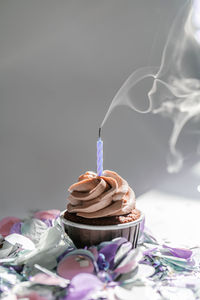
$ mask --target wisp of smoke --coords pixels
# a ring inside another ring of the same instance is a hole
[[[156,114],[161,114],[170,118],[173,122],[173,129],[169,141],[170,155],[168,161],[168,172],[177,172],[181,169],[183,162],[182,154],[176,148],[177,140],[183,128],[188,121],[195,118],[196,121],[200,120],[200,0],[194,0],[186,3],[179,12],[171,28],[162,55],[161,64],[159,68],[153,67],[146,67],[136,70],[125,82],[114,97],[101,125],[103,127],[110,114],[116,106],[122,105],[126,105],[138,112],[142,113],[146,113],[150,112]],[[146,110],[140,111],[134,104],[134,100],[130,94],[130,92],[136,84],[142,80],[149,77],[153,78],[153,83],[152,87],[148,93],[149,106]]]

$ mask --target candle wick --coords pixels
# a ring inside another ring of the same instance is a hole
[[[101,139],[101,126],[99,129],[99,139]]]

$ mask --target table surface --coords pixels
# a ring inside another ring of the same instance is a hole
[[[194,300],[199,299],[200,292],[199,288],[200,284],[199,278],[199,267],[200,253],[199,249],[193,249],[195,268],[190,265],[190,261],[181,258],[176,254],[169,256],[170,252],[167,257],[162,251],[165,247],[163,247],[163,238],[173,243],[173,247],[184,246],[187,248],[196,246],[200,246],[200,239],[198,233],[200,222],[199,214],[200,210],[200,195],[198,186],[200,182],[200,163],[186,173],[180,173],[180,176],[173,176],[157,188],[148,192],[137,199],[137,207],[144,212],[146,220],[146,225],[157,239],[158,244],[155,248],[155,243],[143,244],[144,249],[152,251],[157,254],[151,257],[148,264],[148,254],[145,258],[147,264],[139,263],[137,276],[141,276],[140,281],[140,285],[134,285],[130,284],[131,277],[129,273],[119,277],[123,282],[122,287],[127,278],[130,290],[125,290],[119,287],[110,291],[122,299],[131,299],[135,296],[137,299],[187,299],[185,298]],[[52,235],[48,234],[49,238],[44,239],[46,253],[40,253],[40,246],[36,256],[33,251],[33,256],[28,263],[32,267],[25,270],[32,270],[34,262],[45,267],[49,268],[49,262],[48,257],[52,257]],[[39,231],[28,225],[28,232],[35,236]],[[17,281],[16,275],[10,274],[10,270],[8,267],[7,270],[3,269],[5,277],[14,276]],[[59,231],[53,231],[53,236],[57,235],[57,241],[63,234]],[[149,270],[153,275],[156,267],[157,272],[153,278],[149,279]],[[18,290],[24,289],[23,283],[18,282]],[[188,252],[189,250],[175,249],[176,253],[181,251],[183,257],[183,251]],[[125,257],[125,261],[130,254],[133,261],[133,254],[132,250]],[[193,290],[186,285],[192,283],[194,285]],[[46,292],[51,293],[47,285]],[[155,284],[152,286],[152,279]],[[160,292],[163,296],[160,298]],[[162,259],[164,254],[165,260]],[[1,286],[6,289],[5,285]],[[180,273],[180,265],[182,269]]]
[[[154,234],[160,237],[166,238],[171,242],[187,246],[200,246],[200,238],[197,233],[197,231],[200,227],[200,192],[197,190],[200,190],[200,163],[189,170],[186,174],[178,176],[174,179],[173,177],[156,189],[148,192],[137,199],[137,207],[143,211],[146,217],[146,225]]]

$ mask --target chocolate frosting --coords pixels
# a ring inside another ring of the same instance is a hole
[[[68,212],[72,213],[76,213],[76,215],[86,218],[99,218],[109,216],[113,216],[124,215],[130,213],[135,207],[135,195],[133,191],[129,186],[127,182],[115,172],[107,170],[104,171],[102,176],[97,176],[97,174],[93,172],[87,172],[79,177],[78,182],[70,186],[68,190],[69,190],[70,194],[68,198],[69,202],[67,206]]]

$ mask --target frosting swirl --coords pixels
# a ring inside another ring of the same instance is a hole
[[[76,213],[76,215],[86,218],[99,218],[109,216],[114,216],[123,215],[131,212],[135,207],[135,195],[133,191],[129,186],[127,182],[115,172],[108,170],[104,171],[102,176],[97,176],[97,174],[93,172],[87,172],[79,177],[78,182],[70,186],[68,190],[70,194],[68,198],[69,202],[67,206],[68,212],[72,213]]]

